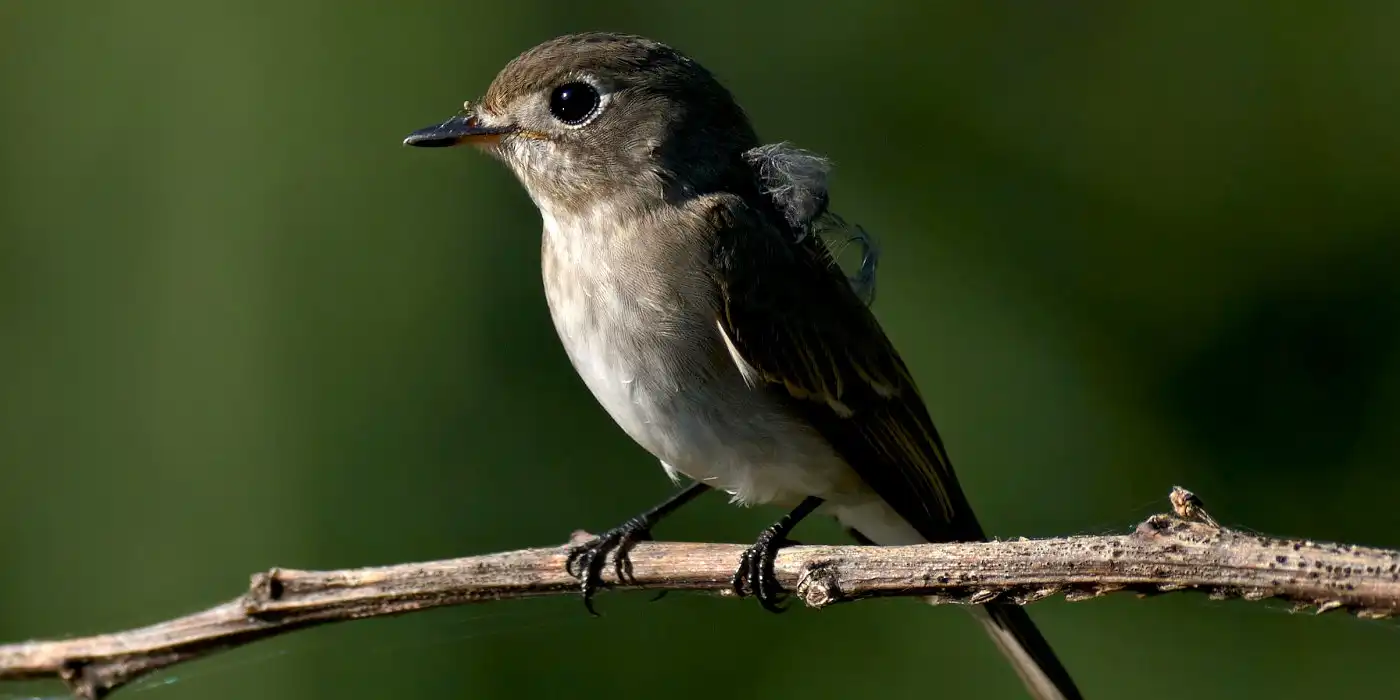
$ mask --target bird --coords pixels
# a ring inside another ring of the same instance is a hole
[[[717,77],[689,56],[661,42],[629,34],[590,31],[547,40],[510,60],[481,95],[445,121],[410,133],[403,143],[417,147],[476,146],[512,170],[542,216],[541,259],[543,290],[553,323],[573,368],[621,430],[656,458],[673,482],[692,481],[668,500],[573,550],[568,564],[589,606],[609,552],[622,572],[628,545],[651,537],[653,525],[703,493],[721,490],[739,505],[767,504],[791,509],[746,550],[732,583],[738,595],[755,597],[764,608],[780,611],[783,592],[773,576],[773,560],[798,522],[815,513],[834,517],[861,543],[887,546],[986,539],[912,376],[868,304],[871,291],[841,270],[821,229],[844,225],[828,208],[825,159],[798,149],[761,143],[750,119]],[[1023,607],[994,601],[973,609],[1034,698],[1071,700],[1082,695]]]

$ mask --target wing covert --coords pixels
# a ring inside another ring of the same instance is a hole
[[[982,534],[957,482],[946,452],[904,362],[818,237],[790,235],[781,220],[750,209],[735,197],[718,202],[713,212],[717,226],[713,262],[723,301],[717,320],[733,351],[746,365],[747,376],[797,409],[883,499],[930,540],[980,539]]]

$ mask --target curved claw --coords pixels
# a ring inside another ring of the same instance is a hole
[[[633,571],[628,552],[633,544],[639,541],[650,540],[651,536],[647,523],[639,519],[632,519],[620,526],[606,532],[583,544],[577,546],[570,552],[565,564],[566,572],[580,580],[580,591],[585,607],[592,616],[599,616],[592,603],[595,593],[603,586],[602,573],[610,552],[613,555],[616,576],[621,582],[632,579]]]
[[[796,545],[798,543],[779,536],[771,531],[765,531],[758,541],[744,552],[739,566],[730,581],[735,593],[740,597],[755,596],[765,610],[775,613],[781,613],[787,610],[784,604],[786,593],[777,581],[774,568],[777,553],[783,547]]]
[[[587,542],[573,548],[566,559],[565,568],[570,575],[580,579],[580,591],[586,608],[591,615],[598,616],[592,605],[592,597],[603,584],[602,571],[609,553],[613,554],[616,577],[620,582],[634,582],[633,568],[628,553],[636,542],[652,539],[650,528],[659,520],[710,489],[704,483],[696,482],[670,497],[666,501]]]
[[[757,598],[764,609],[777,613],[786,610],[781,604],[786,594],[777,582],[774,567],[777,553],[782,547],[799,544],[786,538],[796,524],[820,507],[824,500],[817,497],[807,497],[799,505],[773,525],[764,530],[754,545],[745,550],[739,566],[730,582],[734,591],[740,598],[752,594]]]

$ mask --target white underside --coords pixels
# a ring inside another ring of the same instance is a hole
[[[734,502],[792,507],[811,495],[828,501],[821,509],[881,545],[914,544],[924,540],[886,505],[812,428],[791,418],[752,382],[751,369],[739,362],[715,322],[715,311],[706,300],[715,297],[701,259],[686,259],[684,250],[660,250],[672,259],[639,261],[634,257],[643,246],[629,245],[625,229],[606,236],[581,235],[577,230],[618,220],[602,208],[592,220],[561,220],[544,211],[546,292],[556,329],[575,369],[601,405],[627,434],[660,460],[671,479],[687,477],[731,494]],[[635,269],[657,269],[660,264],[679,273],[664,280],[651,276],[650,280],[617,268],[622,265]],[[566,285],[549,282],[567,267],[573,283]],[[641,337],[632,331],[647,328]]]
[[[686,246],[657,247],[654,241],[630,241],[615,212],[601,206],[589,218],[561,220],[543,208],[545,228],[543,249],[546,293],[555,326],[574,367],[599,402],[623,430],[658,459],[672,480],[688,477],[730,494],[735,502],[793,507],[811,495],[825,500],[821,510],[876,543],[887,546],[920,544],[927,541],[870,489],[812,428],[788,416],[756,383],[756,373],[742,360],[716,323],[716,311],[707,300],[716,296],[704,268],[709,261],[687,255]],[[971,608],[1038,699],[1063,698],[1012,635],[994,624],[984,609]],[[600,226],[612,227],[609,235],[593,236],[586,232]],[[664,277],[644,272],[660,269],[676,272]],[[569,285],[556,281],[566,275]]]

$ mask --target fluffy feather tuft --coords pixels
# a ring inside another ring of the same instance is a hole
[[[879,260],[879,248],[873,237],[861,227],[848,225],[843,219],[828,210],[829,198],[828,180],[832,165],[828,158],[783,142],[755,147],[745,152],[744,157],[757,174],[764,194],[771,199],[795,231],[799,242],[810,235],[820,236],[835,260],[848,243],[860,245],[860,261],[856,271],[848,276],[852,288],[867,305],[874,303],[876,272]]]

